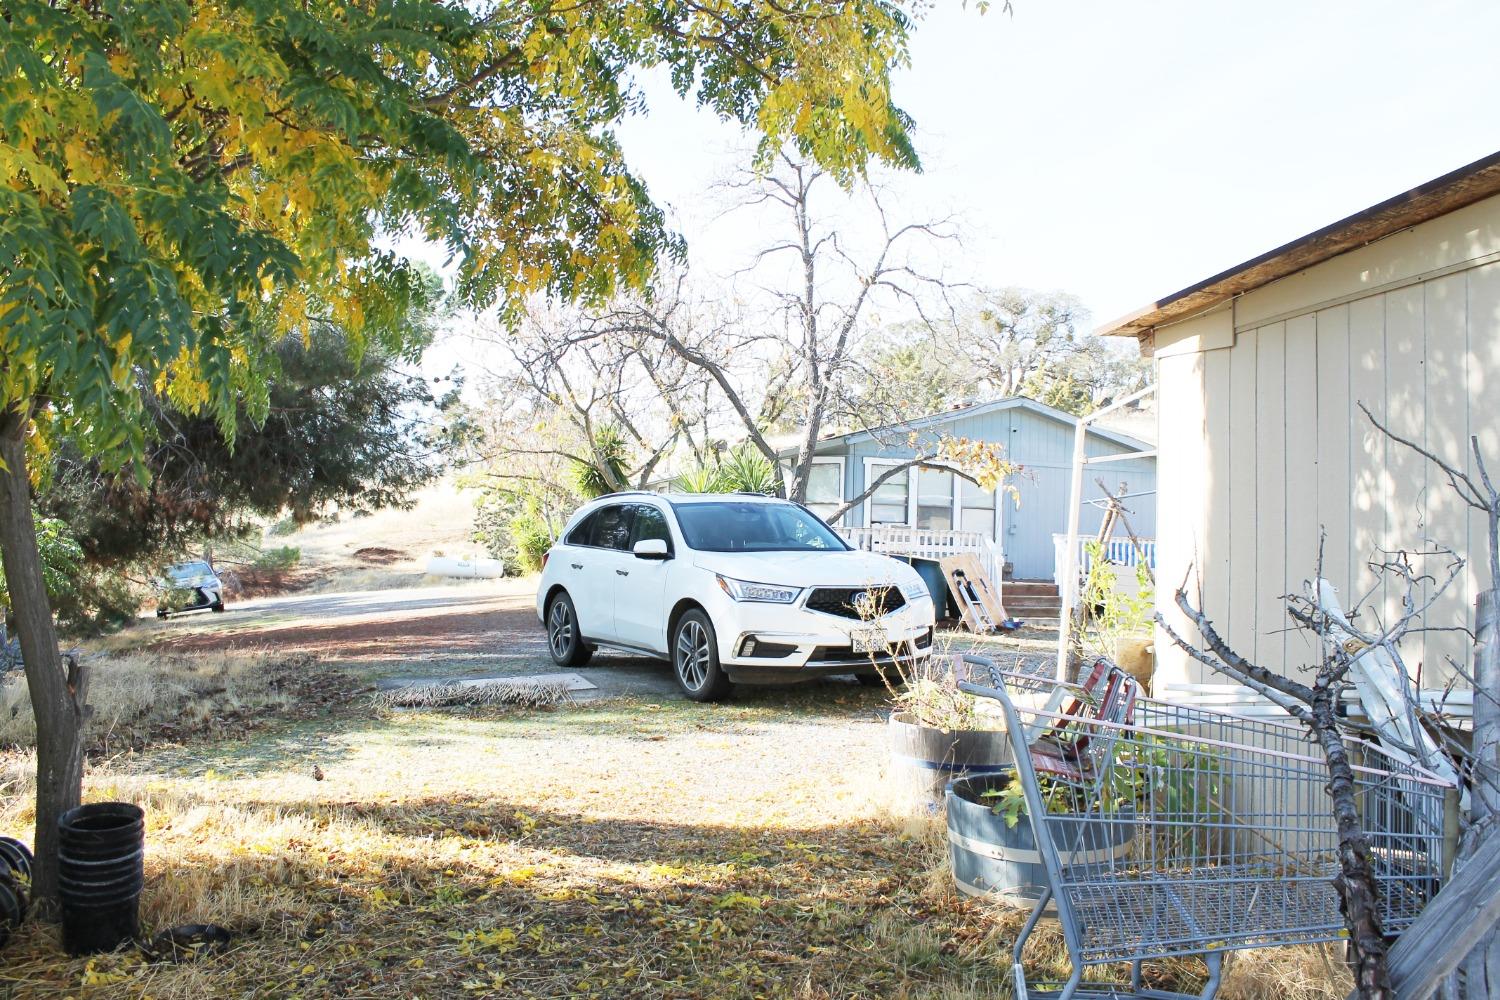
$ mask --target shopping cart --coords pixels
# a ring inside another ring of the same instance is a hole
[[[1202,956],[1209,970],[1203,998],[1216,994],[1224,951],[1339,940],[1347,936],[1333,879],[1339,874],[1336,827],[1331,815],[1325,761],[1297,724],[1241,717],[1139,697],[1121,673],[1106,683],[1061,686],[1049,679],[1005,673],[984,658],[964,657],[969,676],[963,690],[1000,701],[1012,743],[1027,816],[1049,882],[1013,948],[1015,987],[1018,998],[1184,997],[1143,987],[1142,962],[1174,956]],[[1457,807],[1452,785],[1383,754],[1380,747],[1350,738],[1359,807],[1371,843],[1383,929],[1394,934],[1406,927],[1439,889],[1451,851],[1445,818]],[[1054,903],[1073,968],[1066,983],[1028,983],[1021,952],[1049,903]],[[1130,987],[1082,982],[1087,967],[1116,962],[1131,963]],[[1103,842],[1115,850],[1091,850]]]

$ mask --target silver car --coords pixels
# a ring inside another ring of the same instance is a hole
[[[158,595],[157,618],[166,618],[169,614],[184,611],[209,609],[215,612],[223,612],[223,585],[212,566],[207,561],[197,560],[166,566],[162,576],[155,582]]]

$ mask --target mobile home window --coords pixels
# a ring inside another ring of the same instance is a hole
[[[961,497],[960,526],[962,530],[979,532],[992,537],[995,530],[995,515],[996,495],[967,480],[960,480]]]
[[[908,524],[909,478],[906,473],[897,473],[889,478],[874,491],[870,498],[869,518],[870,524]],[[891,466],[899,463],[881,464],[871,462],[867,467],[868,480],[872,482],[887,471]]]
[[[917,473],[917,511],[916,526],[920,528],[947,530],[953,528],[953,493],[955,477],[951,471],[922,468]]]
[[[810,470],[807,488],[807,507],[826,519],[839,509],[843,501],[843,467],[841,462],[815,462]]]

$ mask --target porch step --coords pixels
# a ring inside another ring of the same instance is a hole
[[[1054,582],[1043,580],[1005,581],[1001,597],[1008,615],[1035,625],[1057,624],[1060,620],[1061,612],[1060,592]]]
[[[1056,607],[1033,607],[1015,606],[1007,604],[1006,611],[1009,616],[1026,621],[1042,621],[1055,622],[1060,620],[1060,609]]]
[[[1007,592],[1001,597],[1008,611],[1020,608],[1041,609],[1050,608],[1055,611],[1060,610],[1061,602],[1057,597],[1033,596],[1017,596]]]
[[[1056,584],[1050,581],[1024,580],[1008,580],[1003,583],[1002,591],[1007,602],[1012,598],[1046,597],[1055,600],[1060,600],[1060,595]]]

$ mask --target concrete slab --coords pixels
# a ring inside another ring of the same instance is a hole
[[[386,678],[377,682],[376,687],[380,690],[390,690],[413,686],[437,684],[450,684],[463,687],[517,687],[531,684],[560,686],[570,692],[578,692],[596,690],[598,686],[577,673],[564,672],[515,675],[456,678],[445,676]]]

